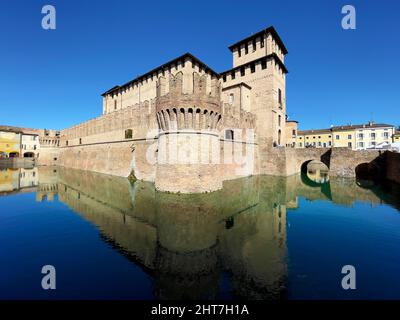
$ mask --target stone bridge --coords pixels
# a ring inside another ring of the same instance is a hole
[[[385,152],[381,150],[359,150],[355,151],[347,148],[305,148],[303,149],[293,149],[287,152],[286,159],[287,171],[288,175],[299,172],[305,164],[312,160],[318,160],[326,164],[330,170],[330,176],[336,176],[355,177],[357,168],[361,165],[375,166],[379,170],[383,170],[385,165]]]

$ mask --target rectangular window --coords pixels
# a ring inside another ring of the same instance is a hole
[[[260,40],[260,47],[263,48],[264,46],[264,37],[262,36]]]
[[[348,147],[351,148],[352,148],[352,142],[348,142]]]
[[[336,140],[339,140],[340,136],[339,138],[339,135],[336,135]]]
[[[68,139],[66,142],[66,146],[68,146]]]
[[[385,139],[388,139],[389,137],[389,133],[388,132],[384,132],[383,135]]]
[[[296,130],[292,130],[292,136],[296,136]]]
[[[348,139],[352,139],[352,135],[350,135],[352,134],[348,135]]]
[[[230,93],[229,98],[229,103],[232,105],[234,101],[234,94],[232,93]]]
[[[332,144],[332,142],[330,140],[328,143],[328,146],[331,146]]]
[[[278,100],[279,104],[282,104],[282,94],[281,89],[278,89]]]
[[[370,135],[371,139],[375,140],[376,136],[376,133],[371,133]]]
[[[254,73],[255,71],[255,64],[253,64],[255,63],[251,64],[251,73]]]
[[[223,75],[223,82],[226,82],[226,75]]]
[[[132,129],[126,129],[125,132],[125,139],[132,139],[133,135],[133,133]]]
[[[242,67],[241,66],[240,71],[241,76],[245,76],[245,69],[246,68]]]
[[[266,61],[267,60],[263,60],[262,62],[261,60],[261,65],[262,69],[266,69],[267,66]]]
[[[359,133],[358,135],[358,139],[362,140],[364,136],[363,133]]]
[[[245,47],[245,54],[248,54],[248,45],[246,42]]]
[[[253,47],[253,52],[256,51],[256,39],[253,39],[252,45]]]
[[[229,140],[233,140],[234,136],[234,134],[233,130],[225,130],[225,139]]]
[[[364,143],[362,142],[358,142],[358,146],[359,148],[363,148],[364,147]]]
[[[321,147],[322,146],[321,142],[318,142],[318,146]]]
[[[238,57],[241,57],[241,48],[239,45],[238,50]]]
[[[300,141],[299,146],[302,147],[302,143]]]
[[[231,74],[231,79],[234,80],[235,78],[235,71],[232,71]]]

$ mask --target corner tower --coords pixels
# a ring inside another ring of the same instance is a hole
[[[286,98],[285,81],[287,70],[284,64],[285,55],[287,54],[287,50],[281,39],[273,27],[268,27],[230,46],[233,58],[233,68],[221,73],[222,81],[222,100],[233,105],[234,109],[247,111],[253,113],[256,117],[256,126],[255,128],[256,138],[260,148],[260,161],[268,155],[264,154],[268,149],[279,146],[284,146],[286,142],[285,135],[286,103]],[[246,90],[236,90],[239,86],[243,88],[246,84]]]
[[[210,72],[204,72],[204,65],[200,65],[199,70],[194,63],[190,62],[185,70],[172,74],[167,78],[161,77],[157,80],[156,117],[159,129],[158,140],[157,163],[155,183],[157,190],[170,192],[195,193],[214,191],[222,188],[222,177],[219,171],[220,151],[218,130],[221,126],[222,120],[220,93],[220,83],[217,74]],[[165,90],[168,85],[168,92]]]

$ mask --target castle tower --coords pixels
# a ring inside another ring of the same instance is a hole
[[[265,151],[275,146],[285,146],[285,135],[286,103],[285,78],[287,70],[284,64],[284,60],[287,50],[276,31],[273,27],[269,27],[246,38],[234,44],[229,47],[233,56],[233,68],[221,73],[222,79],[222,100],[233,105],[235,109],[248,111],[252,113],[256,116],[256,126],[255,131],[257,140],[259,145],[261,166],[261,173],[263,173],[262,162],[264,157],[268,156]]]
[[[217,76],[199,72],[189,67],[176,75],[170,74],[168,78],[160,77],[157,84],[156,115],[159,131],[158,142],[157,165],[155,183],[157,189],[161,191],[191,193],[215,191],[222,188],[222,178],[219,171],[220,165],[220,151],[218,129],[221,123],[220,85]],[[188,86],[185,81],[192,85],[191,91],[187,91]],[[169,92],[165,92],[168,83]],[[189,62],[193,67],[193,62]]]

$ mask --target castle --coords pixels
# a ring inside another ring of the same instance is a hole
[[[122,85],[115,86],[103,93],[103,111],[101,116],[60,131],[59,142],[51,141],[50,145],[42,151],[38,164],[57,165],[123,176],[127,176],[132,172],[138,179],[154,182],[158,190],[185,193],[215,191],[222,188],[223,181],[230,179],[267,172],[260,164],[273,147],[285,145],[285,122],[286,114],[285,91],[285,78],[287,71],[283,61],[287,50],[274,27],[269,27],[230,46],[233,58],[233,68],[219,73],[189,53],[172,60]]]

